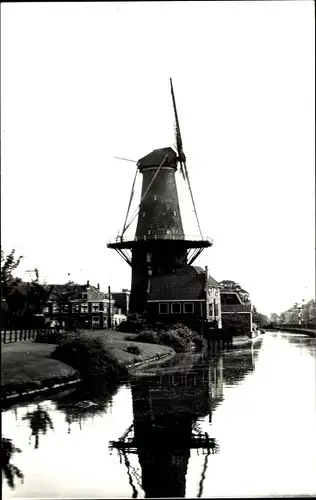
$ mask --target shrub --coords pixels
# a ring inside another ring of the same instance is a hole
[[[108,377],[109,381],[119,380],[118,379],[127,375],[127,370],[104,345],[102,339],[98,338],[90,338],[85,335],[73,335],[72,337],[68,337],[62,344],[58,345],[51,355],[52,358],[62,361],[72,366],[78,371],[84,380],[89,380],[102,377]]]
[[[142,342],[154,344],[158,344],[162,343],[160,342],[158,334],[153,330],[147,330],[138,334],[133,340],[136,342]]]
[[[163,331],[158,333],[159,340],[161,344],[171,347],[177,352],[185,352],[190,349],[189,348],[189,343],[186,338],[180,336],[177,331],[173,330],[169,330],[171,331]]]
[[[131,344],[127,346],[127,352],[131,354],[139,355],[141,352],[138,346]]]
[[[134,337],[132,336],[128,336],[124,337],[124,340],[127,341],[133,341],[134,339]]]

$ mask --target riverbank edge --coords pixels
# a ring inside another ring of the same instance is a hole
[[[289,328],[284,327],[286,328],[281,327],[283,328],[276,328],[273,330],[270,331],[277,331],[281,332],[284,331],[284,332],[300,333],[304,335],[306,335],[312,338],[315,338],[316,336],[316,331],[310,330],[309,329],[293,328],[289,327]]]
[[[23,388],[23,384],[21,384],[21,392],[15,392],[6,395],[0,398],[1,404],[10,403],[12,402],[14,404],[19,401],[34,395],[45,394],[55,392],[60,389],[66,388],[72,385],[76,385],[82,382],[82,378],[79,377],[75,379],[69,379],[69,377],[65,377],[65,380],[57,384],[51,385],[45,385],[45,378],[41,382],[43,387],[36,389],[29,389]],[[164,361],[173,357],[176,354],[174,350],[173,352],[168,352],[164,354],[157,354],[141,361],[130,363],[124,364],[128,371],[132,371],[140,366],[146,365],[150,363],[160,361]],[[1,387],[5,388],[5,385]]]

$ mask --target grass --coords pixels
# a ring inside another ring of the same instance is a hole
[[[68,352],[68,358],[62,354],[57,356],[61,359],[56,359],[56,354],[51,357],[57,346],[56,344],[42,343],[30,342],[19,342],[2,345],[1,382],[0,396],[2,398],[14,392],[21,393],[27,390],[49,387],[55,384],[77,379],[85,375],[85,370],[73,358],[73,353]],[[129,342],[125,341],[123,333],[112,331],[90,331],[79,334],[83,342],[89,342],[94,339],[98,339],[98,344],[94,343],[87,348],[89,352],[84,354],[81,360],[85,359],[92,363],[96,361],[96,365],[105,378],[105,362],[99,359],[93,347],[108,352],[108,359],[113,358],[121,365],[125,367],[157,357],[158,358],[174,354],[174,350],[168,347],[160,345],[152,345],[134,342],[135,335],[131,335]],[[91,370],[86,372],[88,376],[92,375]],[[115,362],[107,373],[110,374]],[[134,353],[129,352],[132,345]],[[70,335],[66,338],[71,339],[74,335]]]
[[[69,380],[73,380],[78,378],[78,373],[74,368],[60,361],[50,358],[50,355],[56,346],[47,344],[37,344],[30,342],[18,342],[16,343],[2,345],[1,384],[1,388],[0,393],[2,397],[10,393],[42,388],[44,386],[49,386]]]

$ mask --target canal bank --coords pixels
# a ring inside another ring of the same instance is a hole
[[[66,363],[51,357],[58,344],[46,344],[27,341],[2,345],[1,360],[1,402],[14,401],[44,393],[58,390],[63,387],[71,386],[82,381],[79,371]],[[131,340],[125,341],[121,334],[111,330],[103,339],[105,347],[121,365],[129,369],[136,365],[144,364],[173,356],[175,352],[171,347],[160,345],[135,342]],[[136,354],[130,353],[132,345]],[[100,338],[100,334],[96,333],[94,338]]]
[[[156,498],[167,490],[176,497],[201,498],[314,495],[316,491],[315,466],[316,454],[315,403],[315,340],[277,332],[267,332],[260,341],[248,347],[206,355],[200,354],[177,354],[170,360],[139,370],[130,382],[122,384],[110,394],[80,394],[79,388],[66,390],[51,397],[42,398],[30,403],[17,404],[2,413],[2,436],[21,452],[11,454],[9,464],[17,468],[24,477],[24,482],[15,474],[13,487],[3,480],[3,498],[132,498]]]
[[[38,395],[53,393],[65,387],[72,386],[81,382],[82,378],[77,370],[68,364],[57,359],[50,357],[58,344],[37,343],[30,341],[7,344],[2,345],[1,391],[0,395],[1,401],[9,404],[20,400],[29,399]],[[106,336],[96,332],[90,337],[101,338],[105,341],[106,347],[121,364],[131,371],[140,366],[167,359],[174,356],[175,352],[171,347],[156,344],[133,342],[134,333],[128,335],[129,340],[124,340],[127,336],[113,330],[106,332]],[[251,346],[252,340],[247,336],[233,337],[232,346]],[[131,346],[138,351],[137,355],[129,352]]]

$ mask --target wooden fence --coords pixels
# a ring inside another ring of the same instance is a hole
[[[37,335],[50,334],[52,335],[56,330],[52,328],[47,329],[31,329],[9,330],[1,330],[1,343],[9,343],[25,341],[35,340]]]

